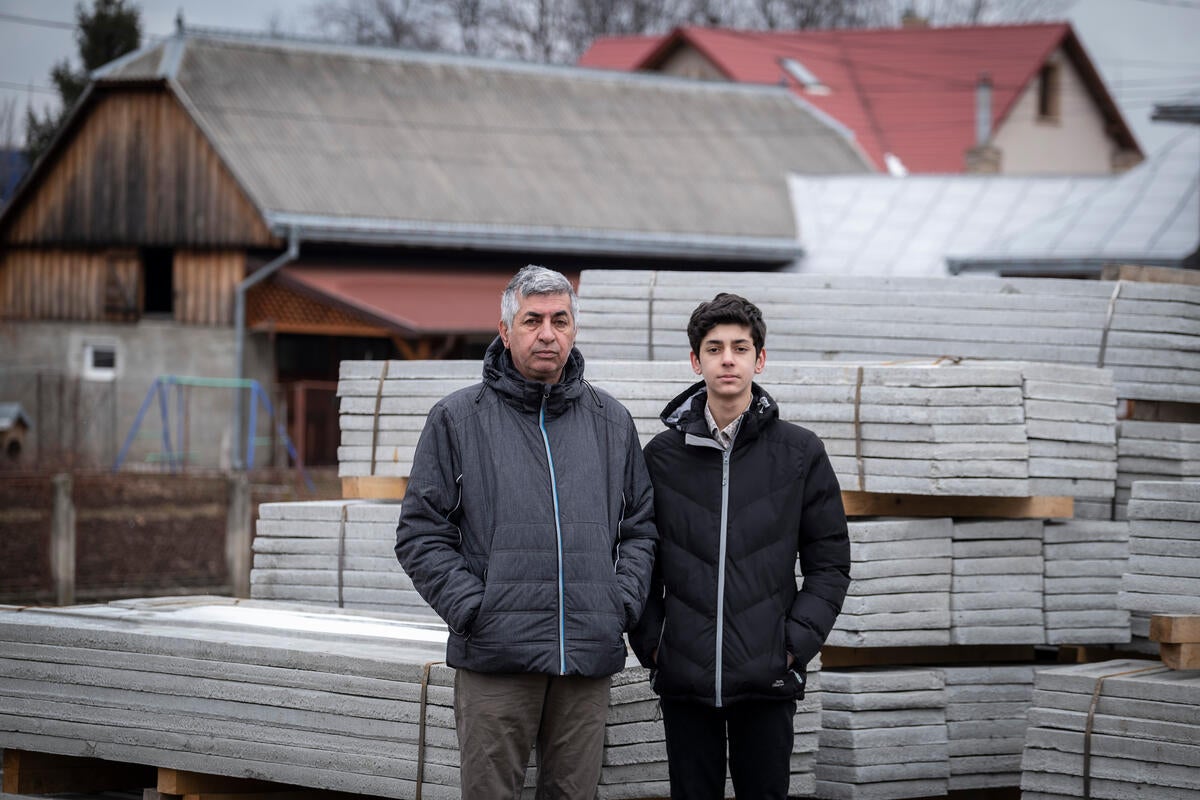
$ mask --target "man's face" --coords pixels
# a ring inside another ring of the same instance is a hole
[[[571,314],[570,296],[565,293],[555,294],[534,294],[521,299],[510,331],[502,320],[499,325],[499,333],[503,343],[510,351],[514,364],[519,372],[529,380],[547,383],[557,383],[576,339],[576,326]]]
[[[743,399],[748,405],[751,394],[751,385],[755,375],[761,373],[765,364],[765,348],[756,353],[750,327],[733,324],[720,324],[713,327],[704,337],[701,343],[699,355],[691,353],[691,361],[694,371],[702,376],[710,396],[732,402]]]

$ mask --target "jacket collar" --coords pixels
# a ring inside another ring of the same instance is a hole
[[[712,438],[705,418],[704,409],[707,402],[707,388],[702,380],[689,387],[670,401],[661,413],[660,418],[666,427],[681,431],[688,436],[699,436],[708,439]],[[752,400],[749,408],[743,415],[734,447],[740,442],[754,438],[778,417],[778,406],[770,395],[756,383],[752,383]]]
[[[509,352],[498,335],[489,346],[483,359],[483,381],[507,403],[529,413],[538,413],[545,397],[547,416],[555,416],[562,413],[579,398],[583,390],[584,358],[577,348],[572,348],[558,383],[548,384],[529,380],[516,369]]]

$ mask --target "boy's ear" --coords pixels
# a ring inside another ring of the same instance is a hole
[[[693,350],[690,354],[690,360],[693,370],[697,374],[701,374],[701,368],[700,363],[698,357]]]
[[[756,374],[761,374],[765,366],[766,354],[765,347],[759,349],[758,354],[756,358],[755,371]]]

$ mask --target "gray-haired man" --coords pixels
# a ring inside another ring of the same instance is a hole
[[[639,617],[647,595],[657,535],[652,518],[652,492],[632,417],[618,401],[583,381],[583,357],[574,346],[579,302],[570,283],[561,273],[530,265],[513,277],[502,297],[499,335],[485,353],[482,382],[447,396],[433,407],[417,446],[397,533],[396,555],[418,590],[450,627],[446,663],[456,668],[455,703],[463,800],[519,798],[531,747],[538,746],[538,797],[593,799],[599,778],[611,675],[623,668],[627,654],[622,635]]]

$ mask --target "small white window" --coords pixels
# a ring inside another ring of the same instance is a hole
[[[115,380],[117,373],[117,346],[113,343],[87,342],[84,346],[83,378],[87,380],[102,381],[110,381]]]

